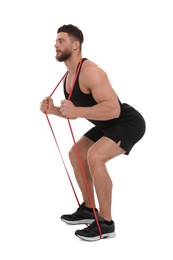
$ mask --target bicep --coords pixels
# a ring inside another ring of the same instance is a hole
[[[94,75],[91,79],[90,85],[89,87],[91,92],[93,96],[93,97],[97,103],[100,103],[104,101],[110,101],[117,102],[117,96],[114,90],[111,85],[107,76],[104,72],[103,73],[102,71],[97,74]]]

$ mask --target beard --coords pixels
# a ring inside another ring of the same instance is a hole
[[[72,53],[70,50],[66,50],[62,52],[58,52],[56,55],[56,60],[60,62],[64,62],[65,61],[71,57]]]

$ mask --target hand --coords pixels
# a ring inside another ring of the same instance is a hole
[[[75,119],[77,118],[76,113],[77,108],[74,105],[70,100],[64,99],[66,100],[61,101],[60,111],[62,115],[70,119]]]
[[[44,98],[40,104],[40,108],[41,112],[49,114],[52,114],[55,108],[54,104],[53,103],[53,99],[49,96],[45,98],[45,100]]]

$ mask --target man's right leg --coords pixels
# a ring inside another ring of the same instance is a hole
[[[70,151],[69,156],[74,172],[77,182],[82,194],[83,200],[83,202],[79,207],[73,214],[70,214],[62,215],[60,219],[68,224],[91,224],[95,219],[91,203],[91,199],[95,207],[94,193],[93,182],[92,177],[89,170],[87,160],[87,155],[89,148],[95,143],[88,138],[84,136],[77,142],[76,146],[74,145]],[[84,171],[84,173],[82,173],[81,166],[79,162],[79,155]],[[98,209],[95,209],[96,213],[98,213]],[[85,186],[88,185],[88,188]],[[87,184],[86,183],[87,180]]]
[[[77,151],[75,145],[72,147],[69,153],[69,157],[71,162],[78,185],[81,191],[83,198],[84,203],[85,201],[85,206],[92,208],[89,196],[88,191],[86,187],[86,182],[87,180],[87,182],[92,200],[95,205],[94,198],[94,192],[92,175],[91,174],[88,166],[87,157],[88,151],[90,148],[94,143],[93,141],[88,138],[84,136],[77,142]],[[80,158],[85,174],[86,180],[85,182],[84,177],[81,169],[81,165],[80,165],[78,156],[77,152],[80,152],[79,153]]]

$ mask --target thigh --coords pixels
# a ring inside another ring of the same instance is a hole
[[[76,146],[77,144],[77,148],[80,154],[83,158],[85,157],[86,159],[87,155],[89,149],[91,149],[89,148],[93,146],[94,142],[95,141],[93,141],[87,137],[85,136],[83,136],[77,141]],[[72,149],[75,149],[75,145],[74,145]]]
[[[121,143],[121,141],[116,142],[107,137],[104,136],[101,138],[91,146],[89,150],[90,154],[94,154],[92,155],[98,157],[98,158],[106,163],[106,162],[115,157],[125,153],[126,151],[122,148],[120,147]]]

